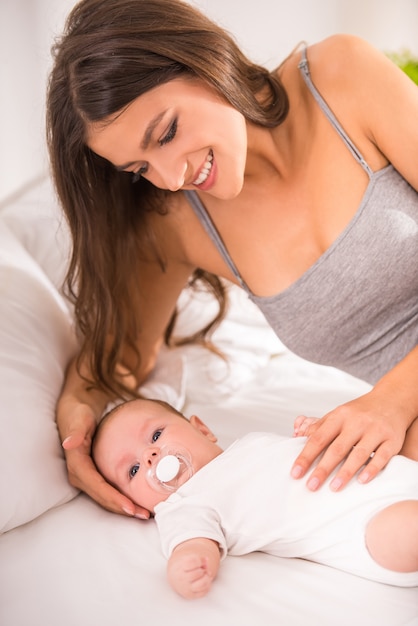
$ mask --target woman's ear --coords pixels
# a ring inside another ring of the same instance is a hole
[[[194,415],[193,414],[190,418],[190,424],[205,436],[211,441],[215,443],[216,441],[217,443],[217,438],[207,426],[198,416]]]

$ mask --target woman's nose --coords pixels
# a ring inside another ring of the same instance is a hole
[[[183,187],[185,183],[186,174],[187,170],[187,162],[185,162],[176,167],[173,166],[173,164],[168,164],[166,170],[162,173],[166,188],[172,192],[177,191]]]

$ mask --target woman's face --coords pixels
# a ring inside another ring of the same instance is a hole
[[[87,142],[90,149],[113,164],[117,169],[143,176],[157,187],[174,191],[181,189],[196,189],[210,194],[219,199],[231,199],[239,194],[243,185],[247,150],[247,130],[244,116],[201,81],[183,78],[172,80],[141,95],[117,115],[105,121],[111,123],[91,123],[88,128]]]

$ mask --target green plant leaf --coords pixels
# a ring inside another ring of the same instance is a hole
[[[407,50],[405,50],[398,52],[389,52],[385,54],[397,65],[418,85],[418,58],[413,56],[411,52]]]

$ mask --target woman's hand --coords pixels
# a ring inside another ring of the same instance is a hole
[[[66,419],[64,425],[61,419],[60,432],[63,439],[62,444],[66,458],[69,482],[75,487],[83,491],[104,508],[116,513],[137,517],[146,520],[149,516],[149,512],[139,507],[109,484],[105,480],[98,472],[90,455],[92,438],[96,427],[96,422],[89,405],[78,405],[72,412],[71,420]]]
[[[104,508],[113,512],[143,519],[149,519],[149,512],[136,505],[129,499],[109,484],[105,480],[97,470],[91,456],[91,444],[98,420],[107,403],[106,397],[99,392],[87,391],[83,382],[79,376],[73,361],[68,370],[65,388],[58,402],[56,420],[66,459],[69,482],[74,486],[87,494]]]
[[[295,478],[301,478],[306,474],[314,460],[323,452],[322,457],[307,481],[308,488],[313,491],[318,490],[334,469],[341,463],[343,463],[329,486],[335,491],[340,490],[361,470],[358,476],[359,483],[369,482],[383,469],[390,459],[400,451],[405,439],[405,433],[413,418],[406,416],[402,406],[398,404],[399,398],[394,394],[382,393],[381,387],[376,387],[368,393],[337,408],[318,420],[313,420],[300,416],[295,423],[295,435],[307,435],[308,440],[303,450],[294,463],[291,474]]]

